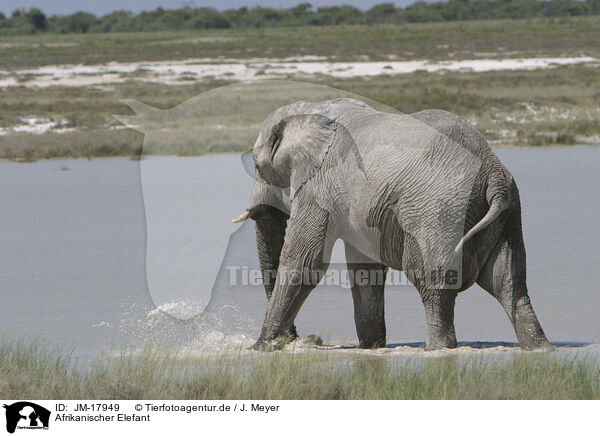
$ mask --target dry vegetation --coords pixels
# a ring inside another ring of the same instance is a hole
[[[277,58],[310,54],[325,56],[333,60],[372,60],[461,59],[560,56],[600,56],[597,31],[600,17],[482,21],[369,26],[295,27],[257,29],[231,29],[117,34],[0,36],[1,68],[25,85],[36,76],[14,70],[53,64],[94,64],[112,61],[147,61],[221,57],[241,60],[257,57]],[[600,130],[598,102],[600,95],[600,69],[596,63],[567,66],[547,70],[476,73],[458,72],[416,73],[365,78],[337,79],[325,75],[302,76],[301,80],[329,86],[372,99],[406,113],[432,108],[447,109],[468,118],[496,145],[538,145],[600,142]],[[136,71],[122,75],[126,82],[105,85],[76,87],[54,86],[43,88],[21,86],[0,88],[0,158],[29,161],[37,159],[63,157],[140,156],[144,136],[124,128],[111,114],[132,114],[120,99],[137,99],[161,109],[172,108],[211,89],[232,83],[225,80],[184,80],[177,86],[143,81],[143,73]],[[217,112],[222,115],[236,112],[238,116],[224,116],[210,126],[214,118],[188,119],[188,126],[203,125],[198,141],[182,140],[177,145],[156,143],[145,152],[186,155],[246,150],[251,143],[261,120],[241,112],[237,102],[227,99],[218,104]],[[12,131],[30,118],[46,120],[68,130],[52,129],[41,135]],[[259,101],[243,109],[251,114],[264,116],[273,102]],[[284,104],[291,100],[277,99]],[[298,79],[291,74],[286,79]]]
[[[366,356],[340,357],[322,351],[297,353],[279,352],[268,354],[242,352],[219,356],[193,357],[175,356],[162,350],[149,347],[141,353],[124,353],[118,358],[98,358],[89,367],[75,366],[73,360],[60,351],[45,349],[36,344],[10,343],[5,342],[0,345],[0,397],[26,399],[334,399],[600,399],[600,368],[597,357],[585,359],[549,353],[516,352],[506,359],[478,356],[457,359],[457,355],[445,357],[415,357],[396,364],[383,357]]]
[[[600,68],[593,65],[572,65],[549,70],[476,73],[450,72],[429,74],[420,72],[390,77],[339,79],[323,76],[311,78],[312,83],[333,87],[343,91],[322,92],[307,96],[301,93],[287,95],[270,90],[268,100],[253,92],[245,96],[243,108],[226,90],[212,91],[225,97],[211,104],[203,114],[196,111],[184,115],[175,126],[155,125],[156,134],[159,127],[187,129],[195,134],[175,143],[172,130],[164,143],[158,144],[155,135],[154,146],[145,148],[145,152],[159,154],[195,155],[213,152],[237,152],[245,150],[252,144],[261,121],[274,107],[302,99],[323,99],[340,95],[353,94],[379,102],[401,112],[410,113],[429,108],[445,109],[461,115],[475,124],[488,138],[493,145],[534,145],[592,143],[600,143],[600,130],[598,102],[600,98]],[[201,105],[204,92],[229,84],[225,81],[197,82],[175,86],[131,80],[124,83],[100,87],[3,88],[0,92],[0,128],[9,129],[31,116],[62,122],[73,131],[58,134],[52,130],[42,135],[11,132],[0,137],[0,158],[16,160],[33,160],[42,158],[72,157],[132,156],[141,154],[143,135],[123,127],[111,114],[133,114],[120,100],[126,98],[139,100],[157,108],[169,109],[199,95],[196,105]]]

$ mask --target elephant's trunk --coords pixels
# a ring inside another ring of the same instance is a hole
[[[285,236],[286,227],[289,216],[289,197],[286,191],[268,184],[262,178],[257,177],[252,195],[245,212],[232,222],[241,222],[249,218],[256,221],[256,241],[263,281],[268,299],[270,299],[275,284],[275,280]]]
[[[261,206],[256,216],[256,239],[258,255],[265,289],[268,299],[270,299],[274,288],[276,275],[279,265],[279,261],[283,245],[287,223],[288,215],[275,208],[268,206]]]
[[[272,186],[257,176],[252,196],[245,212],[239,217],[233,220],[234,223],[244,221],[249,218],[255,220],[257,249],[264,287],[269,301],[275,288],[276,278],[285,236],[290,207],[289,194],[289,189],[284,189]],[[288,332],[288,336],[293,339],[297,337],[295,326],[292,325]]]
[[[287,214],[275,208],[268,206],[262,206],[255,216],[257,248],[263,282],[268,302],[270,300],[273,293],[282,250],[284,242],[288,216]],[[288,339],[294,339],[298,337],[295,325],[292,324],[286,335]]]

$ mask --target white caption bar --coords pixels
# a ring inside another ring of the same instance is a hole
[[[176,434],[239,435],[258,434],[262,436],[276,434],[311,436],[315,434],[355,434],[392,431],[396,434],[417,435],[507,435],[518,429],[519,434],[585,434],[596,430],[598,402],[594,401],[332,401],[161,401],[27,401],[3,400],[5,407],[0,420],[3,429],[18,435],[40,434],[32,431],[46,428],[44,435],[65,435]]]

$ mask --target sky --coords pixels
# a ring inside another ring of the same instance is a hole
[[[382,3],[394,3],[398,6],[405,6],[416,0],[291,0],[194,0],[190,1],[182,0],[93,0],[0,0],[0,11],[9,16],[16,8],[39,8],[49,15],[61,15],[81,11],[91,12],[97,15],[102,15],[118,9],[125,9],[136,12],[155,9],[160,6],[166,9],[176,9],[190,3],[193,7],[202,7],[207,6],[221,10],[246,6],[252,7],[259,6],[281,8],[288,8],[307,1],[316,7],[346,4],[362,9],[368,9],[374,5]]]
[[[315,7],[346,4],[352,5],[361,9],[368,9],[374,5],[393,1],[398,6],[403,6],[415,2],[413,0],[291,0],[194,0],[190,1],[182,0],[93,0],[0,0],[0,11],[9,16],[14,9],[36,7],[44,11],[48,15],[61,14],[69,14],[81,10],[100,15],[119,9],[126,9],[137,13],[143,10],[153,10],[160,6],[166,9],[176,9],[190,3],[193,7],[213,7],[220,10],[245,6],[254,7],[258,5],[266,7],[288,8],[307,1]]]

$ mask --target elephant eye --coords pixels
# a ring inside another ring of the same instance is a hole
[[[272,161],[281,143],[282,137],[282,135],[280,134],[274,134],[273,143],[271,150],[271,159]]]

